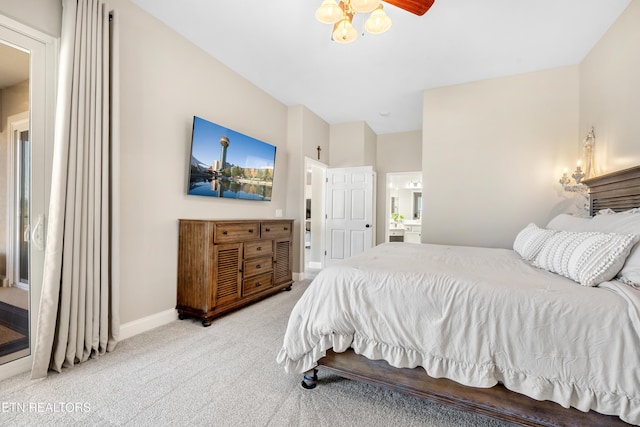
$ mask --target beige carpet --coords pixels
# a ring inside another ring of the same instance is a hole
[[[0,382],[0,402],[10,409],[0,413],[2,425],[23,426],[29,425],[168,426],[204,425],[211,426],[419,426],[442,427],[477,426],[495,427],[508,425],[375,387],[329,375],[320,371],[319,376],[321,383],[315,390],[304,390],[300,385],[301,375],[287,375],[275,362],[291,309],[306,287],[307,282],[300,282],[289,292],[283,292],[217,320],[207,329],[195,320],[178,321],[121,342],[116,350],[100,358],[66,370],[63,374],[51,373],[45,381],[31,381],[26,373]]]

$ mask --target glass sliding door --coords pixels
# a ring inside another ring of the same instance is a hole
[[[58,53],[58,41],[50,36],[0,14],[0,94],[2,105],[0,112],[0,380],[28,370],[32,364],[31,345],[35,335],[37,314],[39,306],[43,273],[46,217],[52,162],[52,148],[55,101],[55,84]]]

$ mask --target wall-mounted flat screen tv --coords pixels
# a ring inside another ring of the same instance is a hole
[[[272,192],[276,151],[277,147],[221,126],[194,115],[192,135],[188,195],[251,200],[270,201],[272,196]]]

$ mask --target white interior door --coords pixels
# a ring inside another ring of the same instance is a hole
[[[375,174],[371,167],[358,167],[354,168],[336,168],[327,170],[326,231],[326,243],[325,266],[361,253],[373,246],[373,239],[375,226],[374,219],[374,204]]]

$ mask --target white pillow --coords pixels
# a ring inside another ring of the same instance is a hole
[[[570,231],[591,231],[589,227],[590,227],[591,217],[583,217],[567,214],[560,214],[556,216],[548,223],[546,228],[555,230]]]
[[[601,210],[599,214],[592,218],[582,218],[569,215],[561,214],[553,218],[546,227],[557,230],[574,231],[594,231],[606,233],[631,234],[640,234],[640,208],[635,208],[622,212],[616,213],[612,213],[608,210]],[[633,247],[622,268],[616,278],[624,283],[640,288],[640,242]]]
[[[621,234],[640,234],[640,210],[636,208],[624,212],[595,216],[590,222],[590,228],[595,231],[606,232],[611,232]],[[640,244],[636,244],[632,249],[624,265],[616,278],[627,284],[634,286],[640,286]]]
[[[640,235],[630,234],[624,235],[613,233],[583,232],[558,231],[547,239],[533,262],[535,266],[567,277],[585,286],[595,286],[601,283],[612,279],[621,269],[634,244],[640,239]]]
[[[556,233],[556,231],[539,228],[536,224],[531,223],[519,232],[514,241],[513,248],[523,259],[530,261],[534,259],[541,249],[546,240],[552,235]]]

